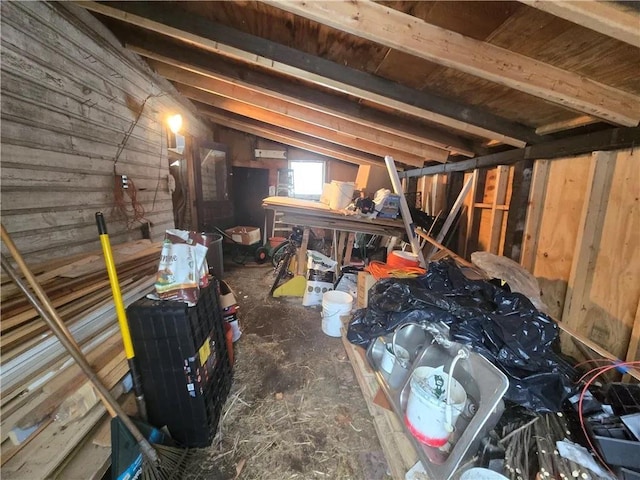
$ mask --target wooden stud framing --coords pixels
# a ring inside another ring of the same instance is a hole
[[[475,207],[478,183],[478,176],[479,174],[476,168],[471,174],[471,188],[469,196],[466,197],[465,202],[467,209],[467,216],[466,235],[463,244],[463,252],[462,256],[468,259],[472,252],[470,251],[471,247],[470,243],[471,237],[474,233]]]
[[[575,329],[580,324],[586,310],[586,304],[589,300],[590,289],[593,279],[593,275],[601,237],[602,233],[601,228],[607,208],[607,202],[616,161],[617,152],[593,152],[587,185],[587,194],[582,211],[568,285],[562,318],[562,322]]]
[[[509,166],[499,166],[496,168],[497,174],[493,201],[491,207],[491,215],[490,226],[491,230],[488,251],[495,254],[501,254],[502,246],[501,240],[503,227],[504,210],[497,207],[505,204],[506,197],[509,180]]]
[[[520,264],[531,273],[533,271],[538,241],[538,235],[543,213],[544,199],[548,180],[550,160],[537,160],[534,165],[524,230]]]
[[[583,76],[525,56],[491,44],[473,39],[428,23],[418,18],[371,1],[351,2],[313,2],[282,0],[264,2],[289,12],[395,49],[399,51],[473,75],[611,122],[623,126],[637,126],[640,120],[640,97],[595,81]]]

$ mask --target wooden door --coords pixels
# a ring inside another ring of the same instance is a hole
[[[214,226],[223,229],[229,227],[233,221],[233,205],[231,201],[230,162],[227,146],[223,144],[208,142],[200,142],[194,152],[196,197],[198,217],[198,227],[199,231],[212,232]]]

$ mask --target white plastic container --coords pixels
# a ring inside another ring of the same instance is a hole
[[[353,298],[350,294],[340,291],[329,291],[323,294],[322,301],[322,330],[326,335],[334,337],[340,337],[342,324],[340,316],[349,314],[352,308],[353,302]]]
[[[348,206],[352,199],[355,188],[355,182],[344,182],[333,180],[331,183],[331,187],[329,190],[329,202],[328,204],[331,209],[338,210],[343,209]]]
[[[451,392],[447,392],[446,388],[449,381],[449,375],[443,371],[442,367],[435,368],[429,367],[419,367],[414,370],[410,382],[410,389],[405,416],[405,422],[409,430],[416,439],[426,445],[433,447],[443,447],[447,442],[459,415],[462,411],[466,402],[466,393],[463,387],[452,377],[451,382]],[[450,409],[451,417],[447,419],[447,409]]]

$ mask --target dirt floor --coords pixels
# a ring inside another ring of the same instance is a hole
[[[243,335],[235,345],[236,360],[233,386],[223,411],[218,435],[194,479],[346,479],[379,480],[388,479],[387,466],[370,416],[340,339],[327,336],[321,330],[320,307],[302,307],[300,298],[272,298],[267,296],[273,277],[271,267],[252,264],[245,266],[225,264],[225,279],[235,291],[240,308],[239,314]]]

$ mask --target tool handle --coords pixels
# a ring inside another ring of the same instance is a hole
[[[106,266],[108,274],[120,329],[123,341],[126,356],[132,377],[133,383],[133,388],[140,416],[146,420],[147,416],[146,404],[144,400],[141,378],[135,360],[135,354],[120,288],[116,269],[106,225],[104,217],[101,212],[97,212],[95,216]]]
[[[125,352],[127,359],[131,359],[135,356],[123,301],[119,284],[114,260],[103,214],[98,211],[95,216],[105,261],[115,305],[117,317],[123,341]]]

